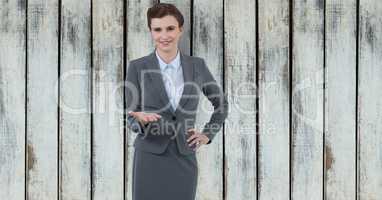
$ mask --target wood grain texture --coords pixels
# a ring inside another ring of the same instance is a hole
[[[126,14],[126,19],[127,42],[126,47],[127,55],[127,62],[128,61],[147,55],[153,51],[155,47],[154,42],[151,38],[150,31],[147,24],[147,20],[146,16],[148,8],[157,3],[157,0],[147,0],[137,1],[131,0],[126,2],[127,3]]]
[[[356,175],[356,129],[356,106],[356,9],[356,1],[342,0],[328,0],[326,4],[326,66],[325,77],[326,81],[325,94],[325,138],[324,157],[325,199],[332,200],[348,200],[355,199],[356,195],[355,187]]]
[[[225,49],[225,64],[226,88],[230,111],[227,120],[225,128],[225,173],[225,185],[226,193],[224,199],[230,200],[241,199],[256,199],[256,155],[256,71],[256,6],[255,1],[248,0],[232,1],[225,1],[224,35]],[[241,17],[237,16],[239,12]]]
[[[269,200],[274,199],[280,200],[285,199],[289,199],[289,165],[290,155],[289,148],[290,144],[289,117],[290,110],[289,108],[290,84],[289,49],[289,5],[288,1],[280,0],[263,0],[259,2],[259,17],[258,21],[259,25],[259,106],[259,161],[258,165],[259,173],[259,181],[258,185],[259,199]]]
[[[24,199],[25,167],[25,103],[26,98],[25,87],[25,62],[26,64],[25,55],[26,50],[25,31],[26,27],[25,20],[26,1],[0,1],[0,95],[0,189],[0,198],[5,199],[20,200]]]
[[[142,1],[127,1],[126,10],[126,25],[125,29],[127,38],[126,39],[126,49],[127,69],[125,69],[126,73],[128,70],[128,65],[130,60],[136,59],[147,55],[152,52],[155,48],[154,43],[151,38],[149,30],[147,24],[146,13],[148,8],[158,2],[155,0],[144,0]],[[126,141],[127,149],[125,160],[126,172],[126,185],[125,183],[126,199],[132,200],[132,169],[134,150],[133,144],[137,134],[127,129],[126,137]]]
[[[293,55],[292,78],[292,150],[291,154],[292,180],[291,186],[292,190],[292,199],[297,200],[321,200],[323,197],[323,118],[323,60],[323,44],[324,28],[323,24],[324,14],[324,0],[308,0],[304,1],[296,0],[293,3],[293,44],[292,55]]]
[[[382,134],[381,136],[382,128],[382,66],[381,68],[382,58],[382,5],[380,1],[372,0],[361,0],[359,4],[360,19],[359,24],[359,87],[358,100],[358,146],[359,154],[358,161],[359,167],[358,171],[359,181],[359,188],[358,195],[359,199],[377,200],[382,197]]]
[[[124,180],[124,155],[123,110],[123,23],[123,0],[92,0],[93,17],[93,73],[92,79],[93,85],[92,89],[93,113],[93,146],[92,150],[93,160],[93,180],[92,185],[93,199],[106,200],[122,200],[124,196],[124,190],[123,186]]]
[[[223,16],[223,1],[213,1],[195,0],[193,6],[193,44],[192,48],[193,56],[197,56],[202,57],[205,61],[207,66],[218,83],[223,86]],[[218,200],[223,198],[222,194],[223,190],[223,153],[222,149],[224,145],[222,141],[223,135],[223,127],[214,138],[212,143],[201,148],[197,151],[198,167],[198,183],[196,199],[201,199]],[[208,122],[213,111],[213,106],[201,92],[198,110],[196,118],[195,128],[199,131],[203,130],[204,125]]]
[[[189,55],[190,55],[190,51],[191,29],[191,23],[190,25],[191,17],[191,0],[162,0],[159,2],[164,3],[170,3],[174,5],[179,9],[182,14],[184,18],[184,23],[183,27],[184,29],[180,40],[178,45],[181,51]]]
[[[218,1],[190,0],[162,0],[177,6],[185,17],[184,32],[178,46],[184,53],[203,58],[216,80],[224,87],[228,97],[229,113],[224,127],[210,145],[202,146],[197,153],[199,173],[196,200],[274,199],[313,200],[379,200],[382,195],[382,99],[382,15],[382,3],[376,0],[258,0],[222,0]],[[124,127],[124,79],[130,61],[147,55],[155,49],[147,24],[146,10],[160,0],[88,0],[84,1],[66,0],[43,1],[39,0],[0,1],[0,199],[20,200],[24,199],[49,200],[131,199],[132,170],[135,133]],[[213,107],[201,92],[195,127],[200,131],[212,115]],[[255,130],[258,121],[258,138]]]
[[[90,199],[91,191],[91,133],[90,110],[91,98],[90,94],[91,84],[91,56],[91,51],[90,0],[81,1],[71,0],[62,0],[61,14],[61,38],[60,83],[60,125],[59,130],[60,136],[60,183],[59,187],[60,195],[60,199],[65,200],[79,199],[84,200]]]
[[[28,53],[27,76],[27,89],[28,93],[27,112],[27,166],[27,198],[31,200],[49,200],[57,198],[58,180],[58,162],[57,158],[58,152],[58,135],[57,123],[58,112],[57,107],[58,93],[57,94],[58,85],[58,1],[28,0]]]

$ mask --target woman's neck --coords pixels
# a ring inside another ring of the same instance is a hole
[[[168,52],[164,52],[160,51],[157,49],[158,54],[164,62],[168,64],[169,63],[177,56],[178,50],[177,48],[175,51]]]

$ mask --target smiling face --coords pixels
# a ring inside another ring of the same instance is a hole
[[[166,53],[175,52],[177,51],[178,45],[179,40],[183,32],[183,27],[179,27],[179,24],[175,17],[171,16],[172,15],[168,15],[161,18],[152,18],[151,21],[151,29],[150,31],[156,47],[158,51],[161,51]]]

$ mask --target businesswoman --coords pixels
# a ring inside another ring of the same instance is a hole
[[[227,116],[228,104],[224,93],[210,72],[204,60],[199,57],[189,56],[180,51],[178,44],[183,32],[184,19],[179,10],[173,4],[159,3],[148,9],[147,14],[148,27],[155,45],[155,50],[146,56],[130,61],[127,73],[126,98],[128,114],[127,121],[129,127],[133,132],[138,133],[134,143],[133,175],[132,186],[133,200],[194,200],[196,191],[198,175],[198,165],[195,152],[202,145],[210,144],[216,134],[221,128]],[[214,108],[210,120],[200,133],[194,126],[200,91],[209,99]]]

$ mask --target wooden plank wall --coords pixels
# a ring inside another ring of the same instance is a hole
[[[382,25],[382,6],[381,1],[377,3],[369,0],[361,0],[359,3],[359,10],[360,16],[359,20],[358,51],[358,96],[357,106],[358,110],[357,124],[358,133],[357,148],[358,152],[357,156],[358,166],[357,170],[358,184],[358,192],[357,194],[359,199],[380,199],[382,196],[382,144],[382,103],[382,79]]]
[[[124,52],[123,33],[124,25],[123,0],[92,0],[92,29],[93,35],[92,42],[93,48],[92,57],[93,61],[92,82],[92,108],[93,112],[92,139],[92,199],[102,200],[107,199],[123,199],[124,195],[124,142],[123,137],[124,133],[123,126],[123,112],[121,112],[123,105],[123,94]]]
[[[259,2],[258,17],[258,30],[259,72],[258,77],[259,95],[259,113],[258,170],[258,194],[259,199],[289,199],[289,167],[290,151],[289,153],[290,140],[289,130],[290,118],[289,113],[291,100],[289,99],[290,91],[290,87],[289,83],[291,78],[289,73],[291,69],[289,63],[290,47],[289,40],[290,36],[289,29],[290,9],[287,1],[279,0],[263,0]]]
[[[301,200],[305,199],[316,200],[323,199],[323,190],[318,188],[322,188],[323,184],[323,147],[324,141],[323,126],[323,111],[324,105],[323,101],[324,55],[324,1],[316,0],[298,1],[296,0],[292,2],[293,12],[291,16],[293,20],[291,27],[291,38],[293,42],[291,47],[292,65],[291,69],[292,73],[291,82],[291,113],[292,117],[291,122],[291,158],[290,162],[291,170],[291,195],[292,199]]]
[[[25,184],[26,179],[25,158],[27,149],[25,137],[26,133],[26,85],[26,20],[26,7],[25,2],[21,1],[0,1],[0,14],[1,18],[0,23],[0,189],[0,195],[1,199],[24,199],[24,195],[26,191]]]
[[[184,31],[179,47],[188,54],[203,57],[212,73],[228,95],[229,115],[225,125],[211,145],[202,147],[197,154],[199,170],[197,200],[254,200],[287,199],[382,200],[382,46],[382,3],[377,0],[228,0],[213,1],[195,0],[161,0],[176,5],[185,16]],[[160,0],[88,0],[84,1],[66,0],[19,0],[0,2],[0,199],[20,200],[87,199],[131,200],[133,142],[136,135],[125,128],[124,98],[123,83],[130,60],[147,55],[154,48],[146,22],[146,9]],[[212,106],[204,96],[200,100],[196,126],[201,128],[212,113]]]
[[[325,47],[326,51],[325,68],[325,107],[324,114],[325,118],[324,163],[324,189],[327,199],[354,199],[356,194],[356,161],[355,157],[357,148],[356,143],[356,97],[357,83],[356,75],[357,63],[357,51],[353,50],[357,48],[357,2],[354,0],[332,0],[326,2],[326,30]]]
[[[59,180],[59,199],[90,199],[91,195],[91,174],[92,166],[91,159],[92,153],[91,112],[91,93],[92,89],[91,80],[91,7],[90,0],[81,1],[69,0],[62,0],[60,14],[60,37],[59,86]]]
[[[58,87],[58,42],[58,1],[48,1],[34,0],[28,2],[27,16],[29,16],[27,27],[27,54],[28,58],[26,71],[27,71],[27,94],[28,99],[26,107],[27,120],[26,122],[27,130],[26,134],[27,144],[25,153],[27,162],[26,181],[26,193],[28,199],[53,199],[57,198],[58,190],[57,184],[59,179],[57,175],[58,169],[58,153],[59,149],[58,142]]]
[[[224,38],[225,56],[224,54],[225,90],[228,94],[229,110],[230,110],[224,132],[224,183],[225,187],[224,196],[220,199],[256,199],[257,183],[256,179],[257,177],[256,168],[257,164],[256,143],[256,72],[257,51],[256,44],[256,19],[257,18],[255,1],[249,0],[231,0],[224,3]],[[238,13],[242,13],[242,17],[237,17]],[[244,184],[237,184],[240,182]],[[246,10],[246,12],[241,11]]]

